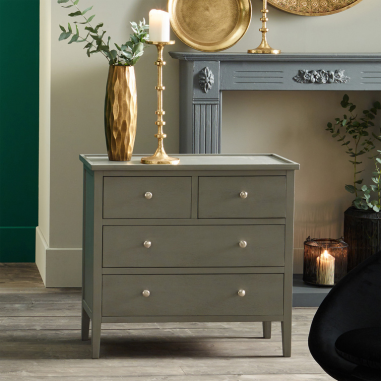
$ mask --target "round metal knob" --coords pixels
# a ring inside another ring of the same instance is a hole
[[[242,240],[239,242],[239,246],[242,248],[246,248],[247,246],[247,242],[243,240]]]
[[[146,247],[147,249],[151,247],[152,243],[149,241],[144,241],[143,246],[144,244],[145,249]]]
[[[246,199],[248,196],[248,192],[243,191],[242,192],[241,191],[239,195],[242,199]]]
[[[149,297],[150,295],[150,291],[148,290],[144,290],[142,293],[143,296],[145,297]]]
[[[144,196],[145,196],[146,199],[152,199],[153,195],[151,192],[146,192]]]
[[[245,290],[241,289],[238,291],[238,295],[241,297],[244,297],[245,295]]]

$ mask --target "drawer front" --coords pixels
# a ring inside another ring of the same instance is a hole
[[[135,219],[142,218],[182,218],[186,219],[191,217],[191,177],[104,177],[104,185],[103,212],[104,218],[130,218]],[[148,198],[150,192],[152,197]]]
[[[252,177],[200,177],[199,182],[199,218],[282,218],[286,216],[286,176],[254,176]],[[247,197],[243,199],[240,195],[241,192],[247,192]]]
[[[233,226],[103,226],[103,267],[229,267],[252,266],[284,266],[284,238],[285,232],[284,225],[237,225]]]
[[[283,274],[214,274],[212,275],[103,275],[102,316],[185,316],[200,315],[204,316],[211,315],[283,315]],[[241,297],[237,294],[239,290],[245,290],[245,296]],[[144,297],[142,293],[147,289],[150,293],[149,297]]]

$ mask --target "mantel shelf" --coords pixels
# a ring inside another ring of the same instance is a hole
[[[350,62],[377,62],[381,63],[381,54],[377,53],[342,53],[338,54],[326,53],[283,53],[279,55],[254,54],[242,53],[215,53],[193,52],[169,52],[171,57],[179,60],[188,61],[221,61],[226,62],[230,61],[237,62],[299,62]]]

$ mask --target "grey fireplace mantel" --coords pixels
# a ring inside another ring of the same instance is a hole
[[[221,153],[221,129],[222,91],[227,90],[261,91],[265,90],[286,91],[381,91],[381,54],[282,54],[278,56],[228,53],[176,52],[170,52],[171,57],[180,61],[180,153]]]

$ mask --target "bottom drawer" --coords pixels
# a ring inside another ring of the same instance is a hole
[[[102,316],[106,317],[127,316],[160,316],[223,315],[283,315],[283,274],[223,274],[201,275],[103,275]],[[150,294],[147,298],[141,293],[147,289]],[[238,295],[238,290],[246,290],[243,297]]]

